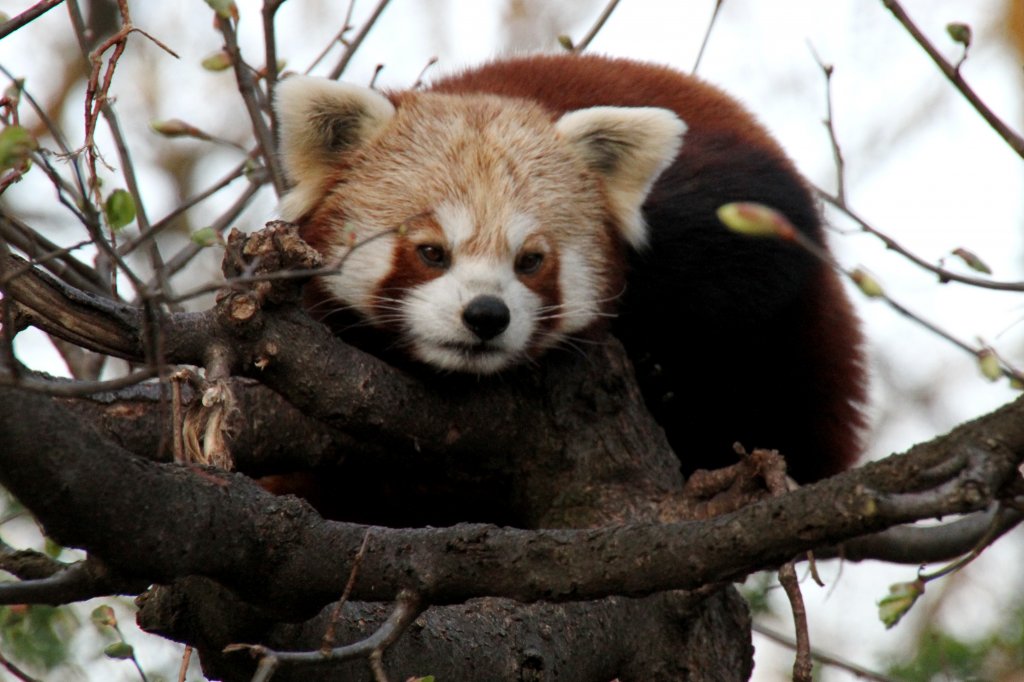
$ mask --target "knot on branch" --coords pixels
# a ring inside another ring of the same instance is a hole
[[[270,221],[263,230],[247,235],[234,228],[228,236],[222,267],[228,286],[217,298],[230,322],[244,323],[252,319],[265,303],[280,304],[288,302],[297,303],[300,299],[302,286],[310,275],[309,271],[322,267],[322,256],[302,240],[295,225],[282,221]]]

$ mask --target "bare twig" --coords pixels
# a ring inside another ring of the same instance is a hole
[[[24,26],[63,2],[63,0],[42,0],[33,6],[20,14],[8,20],[0,25],[0,39],[4,39],[3,38]]]
[[[238,179],[245,176],[247,167],[251,162],[247,160],[239,164],[211,186],[195,195],[184,200],[165,216],[151,225],[149,230],[140,232],[134,239],[123,242],[118,248],[119,253],[129,253],[157,235],[172,224],[176,219],[188,210],[205,200],[215,195]]]
[[[847,205],[843,204],[839,198],[819,188],[816,191],[820,198],[840,210],[857,224],[861,230],[870,234],[881,240],[887,248],[899,254],[920,267],[937,275],[941,283],[956,282],[981,288],[1004,291],[1024,291],[1024,281],[998,281],[961,274],[929,262],[918,256],[882,231],[871,224]]]
[[[589,31],[573,47],[573,52],[580,53],[586,49],[596,37],[607,21],[619,3],[619,0],[610,0],[606,5],[601,13]]]
[[[350,31],[353,27],[351,20],[355,4],[355,0],[349,0],[345,16],[341,28],[332,39],[304,71],[305,74],[309,74],[327,55],[337,42],[347,47],[348,43],[344,39],[345,34]]]
[[[314,664],[326,661],[341,661],[363,658],[369,658],[376,680],[386,680],[380,663],[383,652],[394,643],[422,611],[421,598],[414,592],[405,588],[398,593],[393,611],[374,633],[360,641],[349,645],[334,648],[326,652],[321,650],[308,652],[285,652],[275,651],[259,645],[238,644],[226,647],[224,652],[243,650],[248,650],[261,658],[261,669],[265,665],[272,672],[279,664]],[[255,679],[268,680],[270,675],[266,675]]]
[[[193,651],[193,647],[190,645],[186,645],[183,653],[178,675],[177,682],[186,682],[186,678]]]
[[[341,77],[350,62],[370,31],[376,23],[384,10],[389,4],[390,0],[380,0],[370,16],[350,42],[339,61],[331,71],[329,77],[335,80]],[[348,22],[346,18],[346,27],[343,27],[342,34],[346,29]]]
[[[836,172],[836,199],[844,208],[846,205],[846,190],[845,163],[835,130],[834,123],[832,88],[832,78],[834,67],[823,62],[812,45],[810,47],[813,57],[825,76],[826,82],[826,117],[823,122],[829,135]]]
[[[254,78],[252,69],[242,58],[235,31],[230,19],[217,17],[216,22],[224,38],[225,49],[230,56],[240,94],[247,109],[254,133],[261,150],[261,157],[270,174],[270,179],[278,196],[282,196],[287,189],[287,183],[276,152],[276,147],[271,130],[264,118],[264,112],[270,108],[265,106],[265,99]]]
[[[728,206],[735,215],[742,214],[766,231],[761,234],[769,238],[783,239],[796,244],[815,257],[848,278],[867,296],[882,300],[895,311],[975,357],[987,375],[1002,375],[1017,383],[1024,384],[1024,373],[994,353],[991,348],[982,344],[970,344],[907,308],[887,294],[878,282],[860,268],[851,270],[844,267],[822,246],[796,228],[787,217],[774,209],[760,204],[739,202]],[[993,368],[987,366],[994,362]]]
[[[822,664],[833,666],[851,673],[859,677],[876,682],[895,682],[894,679],[880,674],[839,658],[831,654],[811,648],[811,657]],[[777,643],[795,650],[797,646],[797,642],[784,634],[776,632],[755,622],[752,627],[755,632]]]
[[[779,568],[778,573],[779,581],[789,600],[794,620],[794,627],[796,634],[795,658],[793,668],[793,682],[811,682],[813,669],[806,610],[793,562],[787,562]]]
[[[1024,137],[1014,131],[993,112],[965,81],[959,71],[958,65],[954,65],[947,61],[912,20],[897,0],[882,0],[882,4],[890,11],[904,28],[922,48],[948,79],[984,119],[1019,156],[1024,157]]]
[[[23,682],[40,682],[27,674],[10,661],[0,652],[0,665],[19,680]]]
[[[341,616],[342,610],[350,595],[367,549],[371,533],[368,528],[358,552],[353,562],[349,577],[342,595],[332,610],[331,617],[321,645],[321,651],[327,653],[335,646],[336,638],[336,628]]]
[[[724,0],[717,0],[707,27],[705,31],[704,36],[693,66],[691,73],[696,73],[701,62],[707,46],[714,26],[719,15],[720,10]]]
[[[0,385],[17,387],[53,396],[70,397],[78,397],[91,395],[102,392],[117,390],[140,383],[160,375],[160,369],[148,367],[118,378],[104,381],[60,380],[46,380],[24,377],[13,377],[7,374],[0,373]]]
[[[265,0],[262,11],[263,19],[265,59],[264,74],[266,86],[267,100],[273,101],[278,75],[275,27],[274,23],[276,14],[280,7],[284,4],[285,0]],[[271,123],[271,129],[276,131],[276,114],[272,106],[269,112]]]
[[[427,62],[421,70],[416,79],[411,87],[412,90],[421,89],[424,85],[425,77],[428,70],[438,62],[438,56],[432,56]]]

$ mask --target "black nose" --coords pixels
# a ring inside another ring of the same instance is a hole
[[[485,341],[492,339],[501,333],[507,328],[510,321],[510,311],[504,302],[498,297],[489,295],[481,295],[470,301],[463,311],[462,316],[464,323],[480,340]]]

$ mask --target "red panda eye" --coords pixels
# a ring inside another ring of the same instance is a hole
[[[417,252],[424,263],[431,267],[447,267],[448,263],[448,259],[447,254],[444,248],[440,246],[428,244],[422,244],[417,247]]]
[[[516,271],[520,274],[533,274],[539,269],[544,259],[544,254],[537,252],[528,252],[520,255],[517,259],[515,266]]]

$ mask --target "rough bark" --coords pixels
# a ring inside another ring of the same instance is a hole
[[[907,453],[771,499],[757,485],[758,453],[727,474],[684,482],[661,433],[643,407],[622,352],[614,342],[582,354],[563,354],[495,381],[447,380],[400,371],[341,342],[294,307],[297,283],[234,289],[207,313],[160,316],[77,292],[32,269],[4,283],[21,317],[67,340],[128,359],[194,364],[250,376],[266,389],[237,379],[225,383],[238,402],[229,419],[236,465],[254,474],[308,467],[336,475],[335,511],[344,522],[330,522],[295,497],[272,497],[243,474],[169,462],[166,394],[145,387],[85,398],[46,397],[33,377],[8,378],[0,392],[0,482],[26,504],[55,539],[89,551],[89,564],[53,573],[42,586],[32,577],[0,592],[0,602],[12,603],[27,591],[58,601],[161,584],[146,596],[140,617],[147,628],[197,645],[212,675],[245,680],[252,662],[243,655],[220,653],[227,642],[261,642],[285,649],[314,648],[323,630],[323,609],[342,594],[354,571],[343,638],[364,637],[399,594],[411,590],[428,609],[385,657],[394,672],[468,678],[463,659],[482,661],[476,669],[508,679],[595,679],[744,679],[750,670],[748,614],[730,589],[706,589],[788,561],[808,550],[835,545],[907,522],[987,509],[996,500],[1019,493],[1018,465],[1024,457],[1024,399]],[[9,258],[3,266],[7,276],[22,265]],[[367,675],[359,663],[350,669],[353,680]]]

